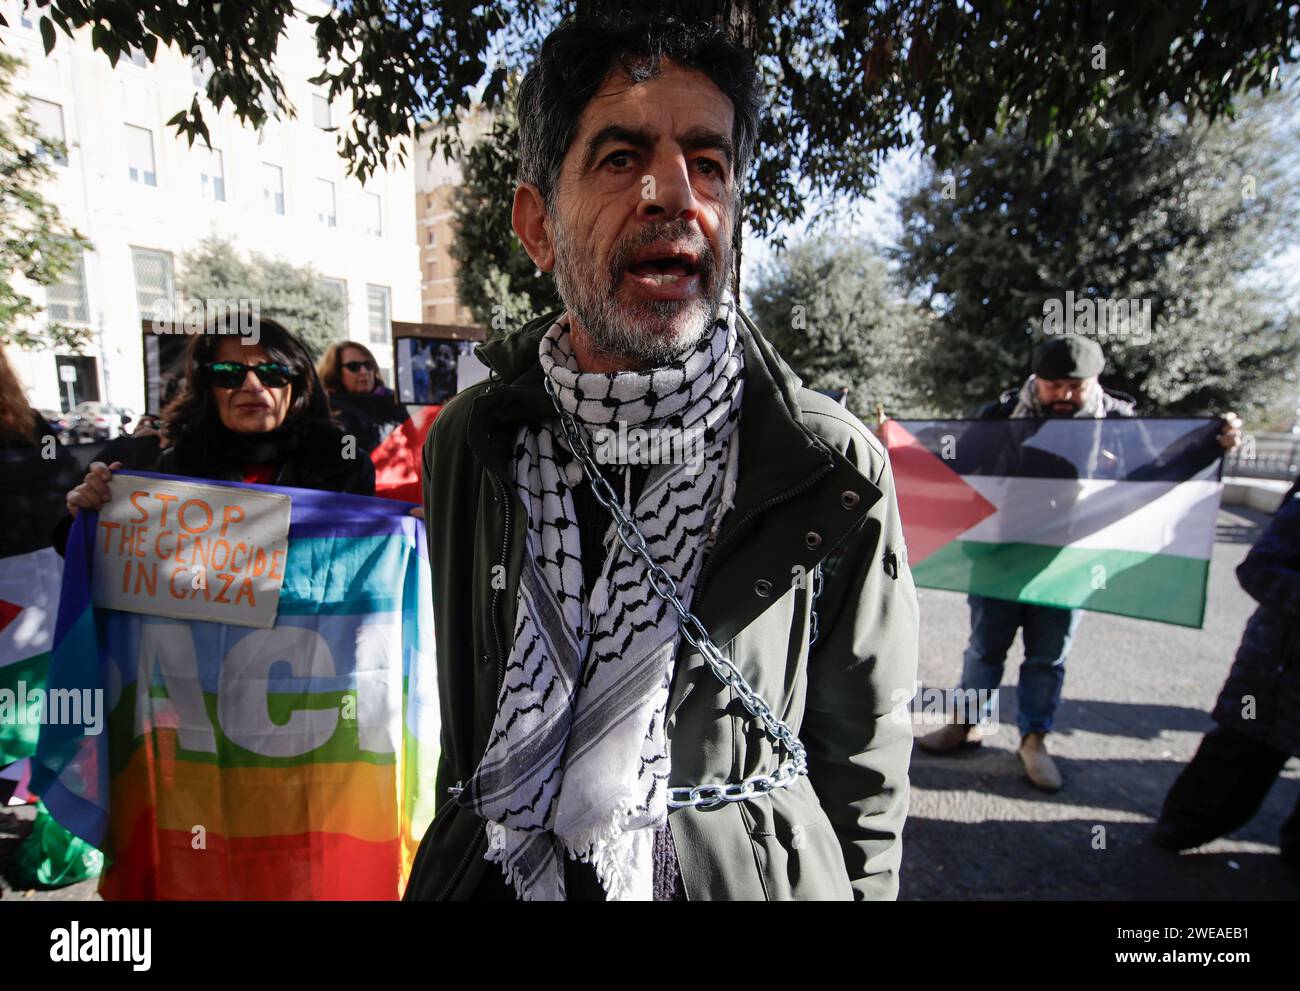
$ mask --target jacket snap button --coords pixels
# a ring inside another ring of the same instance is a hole
[[[791,834],[791,846],[793,850],[802,850],[806,845],[806,839],[804,827],[796,825],[792,827]]]
[[[841,495],[841,500],[842,506],[846,509],[854,509],[860,500],[859,494],[851,490],[845,490]]]
[[[761,597],[767,597],[771,594],[772,588],[771,582],[765,579],[759,579],[754,584],[754,592]]]
[[[816,549],[822,542],[822,536],[815,531],[809,531],[805,537],[806,546],[810,549]]]

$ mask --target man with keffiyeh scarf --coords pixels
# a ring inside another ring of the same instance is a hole
[[[449,402],[429,435],[424,466],[443,730],[438,812],[421,845],[407,890],[409,899],[638,900],[896,897],[911,741],[910,720],[896,700],[916,683],[917,611],[887,458],[871,434],[843,408],[803,388],[728,292],[741,183],[750,161],[759,106],[757,77],[749,58],[714,27],[659,22],[576,19],[552,32],[521,88],[521,171],[513,227],[538,268],[552,272],[565,307],[478,351],[493,376]],[[754,696],[722,680],[683,633],[681,608],[697,619]],[[692,459],[646,458],[644,437],[698,439]],[[703,801],[681,804],[682,790],[698,787]],[[716,788],[731,785],[738,801],[718,801]],[[596,436],[638,439],[597,446]]]
[[[958,698],[970,698],[969,692],[982,692],[989,700],[1000,687],[1007,653],[1020,631],[1024,648],[1017,693],[1020,742],[1017,752],[1029,782],[1045,792],[1059,791],[1064,780],[1045,743],[1061,698],[1067,658],[1083,611],[971,595],[967,597],[971,613],[971,635],[964,657]],[[1088,337],[1067,335],[1047,337],[1033,352],[1033,372],[1018,390],[1010,390],[973,414],[980,419],[1038,419],[1057,417],[1088,419],[1137,416],[1134,398],[1105,388],[1098,380],[1106,361],[1100,345]],[[943,755],[981,744],[980,724],[990,718],[991,702],[980,712],[959,711],[954,722],[917,739],[917,746],[928,752]],[[1218,440],[1225,450],[1237,444],[1241,420],[1229,412]]]

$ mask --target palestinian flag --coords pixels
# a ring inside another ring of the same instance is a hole
[[[1221,490],[1221,449],[1217,441],[1218,419],[1047,419],[886,421],[881,432],[890,454],[912,573],[916,585],[1043,605],[1092,610],[1199,628],[1203,620],[1209,566]]]
[[[409,502],[421,502],[422,455],[425,437],[442,406],[404,406],[390,392],[366,394],[335,393],[330,396],[334,412],[346,433],[356,438],[359,447],[370,456],[375,465],[376,496]]]
[[[32,696],[33,690],[44,690],[61,584],[62,560],[52,548],[47,547],[37,551],[0,558],[0,767],[34,754],[39,730],[40,711],[25,704]]]
[[[54,458],[44,458],[41,447],[19,447],[0,450],[0,518],[5,522],[0,538],[0,767],[30,756],[36,747],[43,694],[61,586],[62,560],[51,545],[53,530],[66,513],[63,494],[79,480],[78,467],[64,448],[56,448]]]
[[[400,422],[388,424],[389,429],[377,446],[370,453],[376,469],[376,496],[409,502],[422,503],[422,465],[423,447],[428,431],[442,407],[438,406],[406,407],[410,414]]]

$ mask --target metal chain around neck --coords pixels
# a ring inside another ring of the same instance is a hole
[[[598,501],[614,516],[617,535],[622,544],[646,565],[652,590],[678,613],[682,637],[702,655],[716,677],[736,692],[745,708],[764,725],[765,729],[790,755],[771,775],[760,774],[735,783],[669,787],[667,804],[671,808],[695,807],[710,808],[724,803],[744,801],[790,785],[799,776],[807,773],[807,751],[790,727],[778,718],[766,701],[752,689],[738,669],[723,655],[700,620],[686,608],[677,595],[675,580],[649,555],[644,534],[623,510],[617,494],[601,473],[592,455],[584,431],[560,402],[551,379],[545,376],[545,387],[556,408],[568,445],[578,459]]]

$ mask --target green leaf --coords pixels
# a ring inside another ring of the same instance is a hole
[[[42,16],[39,22],[40,26],[40,31],[45,54],[49,55],[54,47],[56,41],[56,37],[54,25],[48,16]]]

